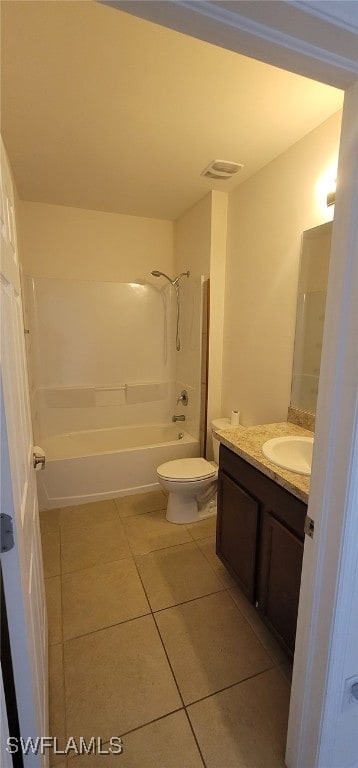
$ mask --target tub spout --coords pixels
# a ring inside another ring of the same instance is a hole
[[[185,421],[185,415],[173,415],[172,418],[172,422],[183,421]]]

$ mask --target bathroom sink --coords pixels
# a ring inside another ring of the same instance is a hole
[[[311,468],[313,444],[313,438],[300,436],[288,436],[286,437],[280,437],[271,439],[265,442],[262,447],[263,454],[272,462],[281,467],[300,474],[307,475],[311,475]]]

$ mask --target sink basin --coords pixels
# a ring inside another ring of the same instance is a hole
[[[271,439],[265,442],[262,447],[263,454],[272,462],[281,467],[300,474],[307,475],[311,475],[311,468],[313,444],[313,438],[300,436],[288,436],[286,437],[280,437]]]

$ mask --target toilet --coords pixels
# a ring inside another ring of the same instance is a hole
[[[220,442],[212,436],[214,456],[214,461],[210,462],[203,458],[185,458],[162,463],[157,469],[157,474],[160,484],[169,494],[167,507],[166,518],[169,522],[180,524],[191,523],[212,516],[216,514],[216,497]],[[211,431],[230,428],[230,420],[227,418],[215,419],[211,424]]]

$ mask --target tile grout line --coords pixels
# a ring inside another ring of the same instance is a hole
[[[202,541],[207,539],[211,539],[211,537],[205,537],[202,539],[194,540],[197,546],[198,550],[199,550],[206,561],[211,568],[214,574],[215,574],[219,581],[221,581],[219,576],[217,572],[212,564],[206,556],[202,550],[198,543],[198,541]],[[227,590],[227,588],[223,583],[222,581],[221,584],[223,584],[223,589]]]
[[[96,567],[102,567],[108,565],[112,565],[127,560],[131,560],[135,556],[131,553],[125,557],[120,558],[106,562],[95,563],[84,568],[81,568],[69,571],[64,571],[62,574],[63,577],[70,576],[74,574],[82,573],[86,571],[91,570]]]
[[[144,728],[167,718],[179,712],[185,712],[185,707],[179,707],[165,714],[153,719],[133,728],[123,732],[121,732],[121,739]],[[110,743],[110,738],[109,738],[101,742],[101,746],[105,746]],[[70,760],[76,758],[78,755],[70,755],[68,759]]]
[[[231,586],[225,590],[227,591],[230,599],[236,607],[240,614],[240,615],[244,620],[254,634],[257,640],[261,645],[264,651],[272,662],[274,667],[280,666],[280,664],[285,662],[280,662],[272,656],[271,652],[266,648],[256,630],[251,624],[248,618],[246,617],[244,612],[239,606],[234,599],[230,592]],[[262,622],[264,628],[266,628],[264,622]]]
[[[202,697],[184,705],[185,708],[188,708],[199,703],[242,684],[249,681],[254,679],[276,668],[275,666],[269,666],[264,669],[249,676],[240,680],[238,680],[222,688],[212,692]]]
[[[185,715],[194,739],[198,749],[204,768],[207,768],[207,766],[200,746],[195,732],[186,707],[184,707],[184,709]]]
[[[131,546],[128,538],[125,532],[127,542],[130,549],[130,554],[120,558],[103,563],[97,563],[85,567],[63,572],[61,575],[65,577],[72,574],[90,570],[95,567],[107,565],[120,562],[124,560],[134,559],[147,556],[156,552],[161,552],[167,549],[172,549],[181,547],[189,544],[191,545],[195,543],[197,547],[219,581],[220,581],[220,578],[208,559],[206,557],[197,543],[197,540],[193,539],[189,541],[158,548],[141,553],[134,553]],[[215,591],[223,591],[232,588],[227,586],[220,582],[222,585],[222,589]],[[46,578],[52,578],[51,576]]]
[[[146,592],[142,581],[139,575],[141,583],[145,592],[145,595],[149,605],[149,609],[146,613],[142,613],[136,616],[116,622],[112,624],[108,624],[104,626],[78,635],[74,635],[73,637],[63,638],[64,643],[95,634],[102,631],[131,622],[149,615],[154,615],[171,609],[176,608],[207,597],[227,591],[225,588],[211,592],[206,593],[193,598],[158,609],[153,610]],[[131,560],[135,558],[127,558]],[[238,609],[240,613],[240,609]]]
[[[147,616],[151,615],[151,610],[149,605],[149,610],[145,613],[143,613],[137,616],[133,616],[132,618],[126,619],[123,621],[119,621],[113,624],[108,624],[102,627],[90,631],[85,633],[76,635],[72,637],[64,638],[64,643],[70,643],[76,640],[85,638],[107,630],[108,629],[112,629],[116,627],[122,626],[130,622],[136,621]]]
[[[198,595],[192,598],[187,599],[177,603],[166,606],[165,607],[152,610],[155,614],[161,613],[164,611],[169,610],[173,608],[180,607],[181,605],[185,605],[200,599],[226,591],[224,587],[222,589],[218,589],[212,590],[201,595]]]
[[[120,626],[130,622],[135,621],[146,616],[151,615],[155,616],[156,614],[194,602],[220,593],[228,591],[228,589],[223,587],[223,589],[207,592],[204,594],[158,609],[153,609],[151,605],[146,591],[139,573],[138,573],[146,598],[148,602],[149,610],[136,616],[109,624],[87,632],[69,637],[63,637],[63,641],[64,643],[95,634],[117,626]],[[248,623],[248,622],[244,615],[234,601],[233,602],[243,619]],[[133,557],[126,559],[132,559],[138,572],[138,568]]]
[[[187,718],[197,747],[199,753],[203,764],[204,768],[206,768],[206,764],[203,757],[202,752],[200,747],[195,733],[191,725],[190,720],[188,716],[182,694],[181,693],[169,656],[162,637],[156,620],[155,615],[150,606],[152,617],[157,630],[158,636],[162,645],[166,658],[174,680],[175,684]],[[150,605],[150,603],[146,590],[136,563],[135,563],[140,581],[141,581],[142,587],[144,591],[149,604]]]
[[[135,563],[136,570],[142,586],[144,592],[149,605],[150,611],[150,615],[152,616],[157,632],[167,660],[169,666],[172,673],[175,684],[183,707],[185,706],[173,669],[170,661],[162,638],[152,609],[150,603],[147,592],[144,585],[140,572],[139,572],[137,564]]]
[[[138,570],[134,557],[126,558],[133,560],[135,566],[137,571],[148,603],[149,609],[146,613],[140,613],[139,615],[110,624],[98,628],[87,632],[69,637],[63,638],[64,643],[95,634],[102,631],[131,622],[149,615],[154,615],[195,601],[223,592],[228,591],[224,587],[220,589],[203,594],[165,607],[160,609],[153,609],[151,605]],[[80,571],[71,573],[79,573]]]

